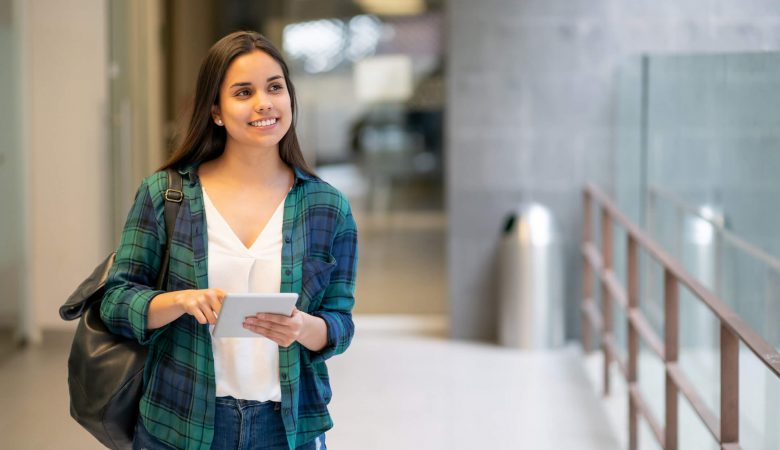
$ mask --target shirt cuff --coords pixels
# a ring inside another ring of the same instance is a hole
[[[147,329],[148,321],[148,312],[151,301],[158,295],[165,291],[151,290],[139,293],[131,302],[129,314],[129,318],[133,333],[138,341],[142,345],[148,345],[155,341],[158,336],[167,328],[167,325],[153,330]]]
[[[327,330],[327,342],[324,348],[317,352],[311,352],[311,362],[323,362],[337,353],[337,347],[338,337],[336,333],[340,326],[339,320],[330,313],[319,311],[311,314],[322,319],[325,321]]]

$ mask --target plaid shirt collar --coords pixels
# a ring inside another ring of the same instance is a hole
[[[197,169],[201,163],[192,163],[176,170],[184,177],[187,177],[192,183],[197,177]],[[298,167],[294,165],[293,169],[295,177],[295,184],[299,184],[304,182],[308,182],[317,180],[318,178],[305,172]]]

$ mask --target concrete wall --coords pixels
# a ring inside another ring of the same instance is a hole
[[[455,338],[493,340],[496,334],[496,248],[502,219],[520,201],[535,200],[551,208],[559,225],[565,256],[566,321],[569,338],[578,335],[579,297],[580,190],[586,181],[594,181],[610,189],[614,183],[613,126],[617,87],[616,68],[631,55],[639,53],[678,53],[767,50],[780,48],[780,3],[772,0],[658,0],[654,1],[590,0],[450,0],[448,8],[448,52],[447,185],[450,222],[448,253],[451,330]]]

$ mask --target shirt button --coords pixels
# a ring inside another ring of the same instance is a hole
[[[281,379],[283,380],[287,380],[287,374],[285,373],[281,373]]]
[[[291,242],[291,238],[289,235],[285,236],[284,241],[284,242],[289,244]]]
[[[291,275],[291,271],[290,269],[286,269],[285,272],[286,275]]]
[[[283,414],[286,415],[290,415],[290,409],[288,408],[284,408],[283,410]]]

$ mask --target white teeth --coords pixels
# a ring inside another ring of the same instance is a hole
[[[272,119],[262,120],[251,122],[250,121],[250,125],[255,126],[267,126],[275,124],[278,120],[274,118]]]

